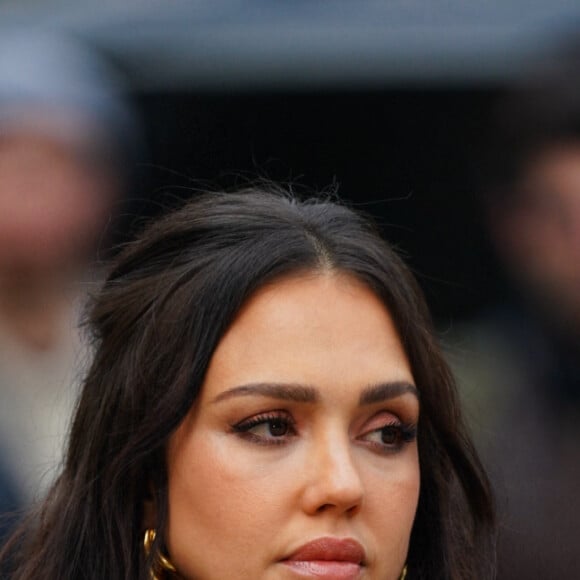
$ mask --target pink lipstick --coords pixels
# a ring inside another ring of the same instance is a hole
[[[361,573],[366,557],[363,547],[356,541],[352,539],[341,539],[328,537],[315,540],[300,547],[288,557],[281,562],[299,576],[324,580],[357,580],[361,577]]]

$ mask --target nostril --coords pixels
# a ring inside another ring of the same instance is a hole
[[[332,504],[328,503],[326,504],[324,504],[318,507],[317,510],[318,513],[322,513],[331,509],[334,507]]]
[[[329,503],[325,503],[317,508],[317,513],[322,513],[335,510],[339,507],[337,504]],[[360,510],[361,504],[357,503],[347,507],[343,511],[350,515],[355,515]]]
[[[353,505],[346,510],[345,511],[346,515],[350,517],[354,516],[360,512],[362,503],[360,502],[359,502],[354,505]]]

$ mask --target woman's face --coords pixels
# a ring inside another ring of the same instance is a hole
[[[285,279],[261,289],[247,302],[219,344],[211,360],[199,400],[170,441],[168,456],[169,484],[169,525],[167,541],[169,556],[183,578],[190,580],[358,579],[397,580],[404,565],[419,494],[419,467],[415,428],[419,415],[419,404],[410,366],[388,311],[371,291],[354,278],[340,274],[314,274]]]

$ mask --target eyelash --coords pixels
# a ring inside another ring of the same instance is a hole
[[[275,445],[285,445],[289,440],[297,435],[295,421],[286,411],[272,411],[245,419],[231,427],[232,431],[244,439],[257,444],[266,446]],[[407,444],[415,440],[417,435],[417,426],[413,424],[392,421],[376,429],[371,430],[356,439],[364,442],[374,450],[384,454],[395,453],[403,448]],[[382,438],[385,431],[395,435],[396,441],[389,443],[367,440],[369,436],[375,433],[380,433]],[[269,435],[260,435],[250,431],[261,425],[268,426]],[[278,435],[272,433],[272,428],[277,422],[285,432]]]
[[[368,431],[357,439],[364,441],[370,446],[377,451],[384,454],[394,453],[401,450],[407,444],[415,440],[417,435],[417,426],[413,424],[393,421],[386,424],[379,428]],[[380,433],[382,437],[385,432],[389,432],[395,435],[396,441],[389,443],[366,440],[370,435],[376,433]]]
[[[257,415],[244,420],[232,426],[232,430],[242,438],[261,445],[281,445],[287,443],[290,438],[297,435],[294,419],[284,411],[273,411],[266,413]],[[259,435],[250,431],[261,425],[267,425],[270,424],[270,436]],[[273,423],[279,423],[292,433],[285,433],[278,435],[271,434]]]

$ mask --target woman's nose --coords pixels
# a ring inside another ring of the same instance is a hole
[[[338,514],[353,514],[358,512],[363,500],[364,492],[363,482],[358,468],[353,460],[352,450],[348,437],[344,436],[344,440],[333,437],[327,437],[320,441],[312,444],[312,450],[309,455],[304,471],[306,484],[303,493],[303,508],[306,513],[312,515],[323,512],[334,512]]]

